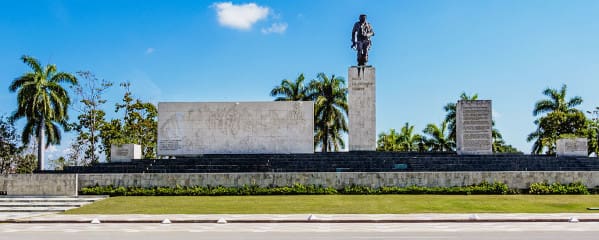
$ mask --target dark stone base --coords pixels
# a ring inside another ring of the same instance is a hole
[[[409,153],[364,151],[366,152],[357,152],[317,153],[311,154],[247,154],[239,155],[229,154],[207,155],[191,158],[163,159],[149,159],[137,160],[127,163],[103,163],[87,167],[66,167],[62,173],[216,173],[239,172],[444,172],[467,171],[599,171],[599,162],[598,158],[578,157],[561,157],[537,155],[508,154],[494,155],[457,155],[453,153]]]

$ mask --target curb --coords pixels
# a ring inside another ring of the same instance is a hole
[[[277,220],[227,220],[227,223],[298,223],[491,223],[514,222],[561,222],[568,223],[569,219],[558,218],[560,219],[480,219],[476,220],[464,219],[446,219],[424,220],[356,220]],[[1,220],[0,224],[71,224],[89,224],[92,220]],[[99,220],[103,223],[115,223],[124,224],[128,223],[133,224],[149,224],[147,223],[161,224],[163,220]],[[172,224],[179,223],[211,223],[216,224],[219,220],[171,220]],[[579,219],[579,222],[599,222],[599,219]]]

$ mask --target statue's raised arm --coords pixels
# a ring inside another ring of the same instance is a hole
[[[363,14],[359,16],[359,21],[354,24],[352,31],[352,38],[351,36],[352,43],[351,47],[357,51],[357,56],[358,66],[364,66],[368,61],[368,52],[371,46],[371,37],[375,35],[372,27],[366,20],[366,16],[367,15]]]

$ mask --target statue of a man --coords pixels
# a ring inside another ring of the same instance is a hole
[[[370,41],[371,36],[374,36],[374,32],[372,26],[366,20],[366,15],[362,13],[359,17],[359,21],[354,24],[352,32],[352,45],[351,47],[357,51],[357,56],[358,66],[364,66],[367,61],[368,63],[368,52],[371,46],[371,39]]]

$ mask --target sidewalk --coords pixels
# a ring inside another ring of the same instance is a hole
[[[599,222],[599,213],[570,213],[548,214],[530,214],[526,213],[510,214],[495,214],[482,213],[478,214],[321,214],[219,214],[197,215],[177,214],[155,215],[134,214],[128,215],[92,215],[42,214],[37,215],[33,214],[18,216],[10,218],[0,215],[0,222],[5,223],[89,223],[96,218],[104,223],[159,223],[168,218],[173,223],[216,223],[220,219],[224,219],[228,223],[414,223],[457,222],[568,222],[573,217],[582,222]]]

